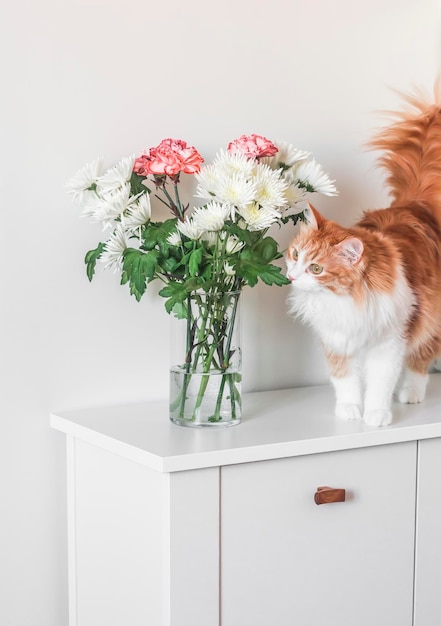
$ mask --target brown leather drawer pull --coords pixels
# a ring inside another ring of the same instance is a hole
[[[319,486],[314,496],[314,500],[317,505],[338,502],[344,502],[346,497],[345,489],[337,489],[326,486]]]

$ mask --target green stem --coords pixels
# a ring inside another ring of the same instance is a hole
[[[178,183],[174,183],[174,187],[176,202],[181,218],[185,217],[184,216],[184,211],[182,207],[181,201],[179,195],[178,187]]]
[[[204,348],[206,337],[206,331],[209,314],[209,308],[210,302],[208,299],[204,307],[202,299],[199,295],[194,294],[193,297],[201,314],[202,321],[201,326],[197,331],[196,337],[191,337],[194,318],[198,316],[193,316],[192,311],[192,295],[187,295],[187,317],[186,340],[186,350],[185,371],[179,413],[180,419],[184,419],[185,406],[188,387],[191,381],[192,373],[196,372],[198,363],[201,357],[201,353]],[[201,383],[196,402],[195,409],[200,406],[208,381],[208,377],[204,376]],[[212,354],[208,354],[204,367],[204,372],[209,370],[214,354],[214,349]],[[195,411],[190,419],[195,420]],[[195,351],[195,345],[197,346]],[[208,370],[206,369],[208,364]]]
[[[231,318],[228,336],[226,345],[225,354],[228,361],[226,367],[230,366],[229,365],[230,353],[232,338],[234,330],[236,318],[238,303],[241,292],[240,293],[240,289],[234,297],[234,302],[233,309],[231,314]]]
[[[186,330],[186,345],[185,368],[185,372],[182,391],[181,392],[181,397],[179,415],[180,419],[184,419],[184,414],[187,391],[191,378],[190,370],[191,360],[192,347],[191,342],[191,330],[192,322],[191,307],[191,303],[190,294],[187,297],[187,307]]]
[[[224,374],[221,381],[217,399],[214,417],[215,421],[220,421],[220,412],[224,390],[227,375],[230,389],[230,398],[232,419],[236,419],[235,393],[234,382],[232,374]],[[228,369],[229,366],[231,345],[236,319],[238,303],[241,291],[239,290],[237,294],[234,295],[234,302],[230,321],[229,330],[226,343],[224,355],[227,362],[222,365],[224,370]]]
[[[195,418],[197,412],[201,405],[209,380],[210,376],[208,374],[213,357],[217,346],[213,343],[211,346],[206,358],[203,370],[203,374],[200,385],[195,405],[194,416]]]
[[[210,379],[210,373],[214,366],[217,373],[221,374],[214,412],[210,419],[214,421],[221,421],[221,409],[227,381],[229,386],[231,407],[231,420],[237,419],[236,400],[237,393],[234,374],[226,372],[230,365],[231,347],[236,319],[240,294],[241,280],[236,282],[237,293],[233,295],[223,293],[206,293],[204,298],[194,293],[187,296],[187,325],[185,374],[181,392],[179,414],[181,419],[197,420]],[[189,384],[194,373],[198,371],[198,363],[201,363],[201,379],[191,418],[185,418],[185,408]],[[227,334],[224,334],[227,311],[231,308]],[[196,304],[199,310],[191,309],[191,304]],[[222,361],[216,364],[216,353]]]
[[[161,189],[168,200],[169,201],[169,205],[168,205],[171,210],[179,219],[183,220],[183,217],[182,208],[179,201],[179,205],[176,205],[172,198],[165,187],[165,183],[161,188]]]
[[[222,401],[224,390],[227,375],[229,377],[232,375],[223,374],[221,380],[220,386],[217,398],[214,416],[214,421],[220,421],[220,412]],[[233,411],[235,412],[234,402],[232,402],[232,419],[236,419],[233,416]]]
[[[202,326],[204,335],[201,339],[201,348],[206,342],[205,336],[208,318],[210,317],[210,313],[214,313],[211,316],[212,331],[213,341],[204,357],[203,375],[201,381],[195,405],[195,414],[197,413],[202,403],[209,380],[210,376],[208,374],[214,359],[214,356],[219,345],[219,336],[221,331],[217,327],[216,320],[220,318],[223,319],[223,305],[215,293],[213,299],[209,298],[207,293],[207,298],[205,303],[206,309],[203,318],[203,324]]]
[[[206,333],[207,323],[209,315],[209,308],[210,302],[207,294],[207,298],[205,308],[201,297],[195,294],[195,300],[197,303],[199,310],[202,314],[202,323],[197,335],[197,344],[195,356],[192,360],[192,372],[196,371],[200,356],[206,340]]]
[[[232,420],[236,420],[236,401],[235,394],[236,390],[234,382],[234,377],[233,373],[228,375],[228,379],[230,390],[230,398],[232,410]],[[240,403],[240,395],[239,397],[239,405]]]

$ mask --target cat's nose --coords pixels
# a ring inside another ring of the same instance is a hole
[[[295,281],[296,277],[290,273],[289,272],[287,276],[290,281],[293,282]]]

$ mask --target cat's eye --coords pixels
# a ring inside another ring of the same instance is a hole
[[[324,268],[321,265],[317,264],[311,264],[309,267],[310,271],[314,274],[317,275],[322,273]]]
[[[291,256],[293,260],[298,260],[299,254],[298,250],[297,250],[294,248],[292,248],[291,251]]]

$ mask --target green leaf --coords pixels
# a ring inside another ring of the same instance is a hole
[[[258,239],[259,239],[260,235],[258,231],[251,231],[242,228],[236,224],[232,223],[228,229],[230,234],[234,235],[241,241],[245,243],[248,247],[252,248],[255,244]]]
[[[291,220],[295,226],[299,220],[304,222],[307,220],[306,219],[303,212],[300,213],[294,215],[292,214],[281,218],[281,222],[282,220],[283,224],[287,224]]]
[[[290,284],[289,279],[284,275],[279,267],[272,265],[266,265],[262,270],[259,275],[260,279],[267,285],[272,285],[281,286]]]
[[[271,237],[265,237],[256,245],[255,250],[260,255],[262,259],[268,263],[272,261],[281,257],[281,255],[278,249],[278,245],[276,241]]]
[[[155,276],[159,253],[156,249],[149,252],[145,252],[132,248],[128,248],[124,251],[123,268],[121,279],[121,284],[129,283],[130,293],[139,301],[146,290],[147,282],[153,280]]]
[[[199,269],[200,265],[202,261],[203,249],[202,247],[198,247],[193,250],[190,255],[189,262],[189,272],[191,277],[197,276]]]
[[[172,311],[174,315],[177,319],[186,319],[187,317],[188,310],[186,304],[182,302],[176,302],[172,309]]]
[[[239,258],[232,261],[235,270],[237,275],[238,276],[243,279],[245,283],[252,287],[257,284],[260,271],[261,267],[259,262],[253,262],[253,258],[250,258],[252,251],[248,250],[244,250],[241,254]]]
[[[178,261],[174,258],[170,256],[171,257],[165,258],[159,258],[158,260],[158,264],[160,268],[164,273],[168,274],[176,272],[179,266],[179,261]]]
[[[199,275],[203,280],[205,282],[210,282],[211,284],[212,274],[212,263],[208,262],[207,262],[200,268]]]
[[[255,286],[260,278],[265,284],[272,285],[274,284],[279,286],[289,284],[289,280],[281,273],[281,268],[266,262],[262,258],[261,254],[257,251],[244,249],[240,254],[238,259],[232,261],[235,267],[237,275],[242,278],[251,287]]]
[[[136,195],[140,193],[145,192],[150,193],[150,189],[142,183],[147,180],[147,178],[139,175],[134,172],[133,171],[130,180],[131,189],[132,195]]]
[[[98,248],[88,251],[85,257],[86,269],[87,275],[90,282],[94,276],[96,263],[99,258],[100,258],[105,247],[105,243],[100,242],[97,247]]]
[[[175,305],[186,305],[186,300],[189,293],[196,290],[201,287],[200,281],[196,278],[186,280],[185,282],[170,282],[163,288],[159,291],[159,295],[166,298],[165,307],[168,313],[174,311]],[[184,310],[181,308],[177,307],[177,311],[180,313]]]
[[[178,304],[182,305],[185,301],[187,297],[188,293],[187,289],[185,287],[185,283],[170,282],[168,285],[159,291],[159,295],[166,298],[165,307],[167,312],[170,313],[174,308]]]
[[[176,218],[166,220],[165,222],[149,222],[146,227],[143,233],[143,245],[146,250],[152,250],[158,247],[161,253],[165,258],[169,256],[170,247],[171,247],[167,240],[171,233],[175,231],[177,220]]]

